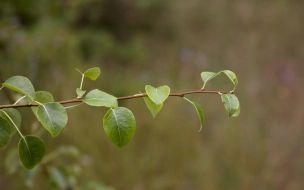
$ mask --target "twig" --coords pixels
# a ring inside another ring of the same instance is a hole
[[[231,92],[227,91],[209,91],[200,89],[198,90],[184,92],[174,93],[170,93],[169,96],[171,96],[184,97],[185,95],[192,94],[200,93],[219,94],[231,94]],[[7,105],[0,105],[0,109],[5,108],[13,108],[26,107],[39,106],[39,104],[11,104]],[[148,95],[144,93],[142,94],[140,94],[128,96],[118,97],[117,100],[133,99],[138,98],[145,97]],[[75,98],[75,99],[60,101],[56,102],[60,104],[65,104],[81,102],[84,100],[80,98]]]

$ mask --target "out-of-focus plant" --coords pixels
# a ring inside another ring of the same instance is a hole
[[[13,104],[7,105],[0,105],[0,147],[4,147],[8,143],[10,139],[17,131],[21,137],[18,147],[19,156],[24,167],[30,170],[36,167],[42,161],[44,165],[54,158],[61,154],[68,152],[77,156],[76,149],[60,149],[48,155],[43,159],[45,152],[45,144],[39,137],[31,135],[24,136],[19,129],[21,122],[21,115],[16,108],[25,107],[30,107],[37,118],[44,128],[50,133],[53,138],[57,137],[65,128],[68,122],[67,109],[76,107],[84,103],[90,106],[103,107],[109,108],[103,119],[103,128],[110,141],[121,148],[129,143],[132,139],[135,133],[136,125],[136,121],[132,112],[127,107],[119,107],[118,101],[123,100],[137,98],[143,98],[148,108],[154,117],[160,112],[166,99],[170,96],[180,97],[193,105],[199,117],[201,125],[200,131],[204,122],[204,113],[202,107],[197,102],[193,102],[184,96],[197,93],[208,93],[220,95],[229,116],[238,116],[240,112],[240,105],[238,99],[233,93],[237,84],[238,80],[236,76],[232,71],[226,70],[217,73],[211,72],[202,72],[201,77],[204,83],[202,89],[184,92],[170,93],[170,88],[164,85],[156,88],[150,85],[145,85],[145,93],[141,93],[129,96],[116,97],[98,89],[91,90],[87,94],[83,87],[84,78],[88,78],[95,81],[100,75],[100,70],[97,66],[82,72],[76,69],[82,75],[80,85],[76,90],[77,97],[73,99],[55,102],[51,93],[44,91],[35,91],[34,87],[28,78],[21,76],[14,76],[8,79],[3,83],[1,88],[7,88],[24,95]],[[212,79],[222,73],[226,74],[233,84],[235,88],[230,91],[208,91],[204,90],[205,85]],[[67,178],[65,182],[59,181],[65,178],[66,169],[53,167],[46,170],[58,184],[60,186],[73,185],[73,178]],[[26,99],[28,104],[18,104],[22,99]],[[8,171],[15,172],[15,166],[12,166]],[[75,104],[64,108],[63,104]],[[9,157],[16,155],[16,151],[13,151]]]

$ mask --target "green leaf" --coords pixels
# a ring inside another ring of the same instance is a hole
[[[95,80],[99,77],[100,73],[100,69],[97,67],[93,67],[95,68],[91,68],[84,72],[84,76],[92,80]]]
[[[122,147],[129,143],[135,134],[136,124],[135,118],[133,114],[129,109],[122,107],[116,107],[118,108],[111,109],[108,111],[104,117],[103,123],[103,127],[105,131],[106,134],[112,143],[113,143],[119,147]]]
[[[117,98],[109,94],[104,92],[97,89],[90,91],[85,97],[83,100],[83,102],[91,106],[103,106],[113,108],[118,106]]]
[[[0,112],[0,116],[4,117],[5,118],[9,121],[11,129],[11,134],[9,135],[13,136],[16,132],[17,131],[14,125],[10,119],[8,118],[10,117],[13,121],[17,127],[20,127],[21,123],[21,116],[20,112],[16,109],[12,108],[4,108],[3,111],[7,113],[9,117],[6,116],[3,112]]]
[[[38,106],[37,111],[37,116],[39,120],[42,124],[44,128],[50,132],[53,138],[59,135],[64,129],[68,121],[68,116],[65,108],[60,104],[50,102],[52,103],[47,103],[43,105]]]
[[[77,87],[76,92],[78,96],[77,98],[81,98],[85,93],[87,91],[83,90],[80,90],[82,89],[78,88]]]
[[[35,101],[36,101],[43,104],[46,103],[50,102],[54,102],[54,99],[52,94],[46,91],[38,91],[36,92],[35,93]],[[31,108],[35,115],[36,115],[37,107],[32,106]]]
[[[33,169],[36,165],[40,163],[45,153],[45,145],[43,141],[39,138],[35,136],[25,136],[19,140],[19,156],[24,166],[28,169]]]
[[[201,75],[202,81],[203,79],[204,84],[202,88],[203,90],[207,82],[218,75],[218,73],[210,72],[202,72]]]
[[[190,101],[190,100],[184,97],[185,101],[186,100],[194,106],[196,110],[200,120],[201,125],[199,131],[201,131],[204,121],[204,113],[202,108],[199,103]]]
[[[234,114],[238,115],[238,110],[240,110],[240,106],[239,102],[237,98],[234,94],[221,94],[221,98],[228,113],[229,117],[234,115]]]
[[[29,98],[30,102],[34,101],[35,93],[34,87],[33,86],[29,79],[25,77],[21,76],[15,76],[6,80],[2,85],[4,87],[6,87],[10,89],[18,92],[22,94],[27,96]]]
[[[238,80],[234,72],[233,72],[229,70],[223,70],[225,71],[221,71],[225,73],[232,82],[234,85],[235,87],[238,83]]]
[[[35,101],[37,101],[41,103],[55,102],[54,101],[54,99],[52,94],[46,91],[39,91],[35,92]]]
[[[153,102],[149,97],[144,97],[144,100],[148,108],[152,114],[153,116],[154,119],[156,116],[162,108],[163,104],[158,105]]]
[[[170,93],[170,88],[167,86],[161,86],[157,88],[154,88],[154,87],[150,85],[146,85],[145,88],[146,92],[148,96],[155,104],[160,105],[167,99]]]
[[[0,147],[4,147],[9,141],[10,139],[11,127],[9,121],[5,118],[0,116]]]

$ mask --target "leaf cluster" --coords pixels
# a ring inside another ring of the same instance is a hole
[[[201,131],[204,121],[204,113],[200,104],[190,100],[184,95],[195,93],[212,93],[220,95],[229,116],[237,117],[240,112],[240,105],[238,99],[233,93],[238,82],[236,75],[232,71],[226,70],[217,73],[211,72],[202,72],[201,77],[204,83],[202,89],[183,93],[170,93],[170,89],[167,85],[156,87],[149,85],[145,85],[145,93],[136,94],[132,96],[122,97],[118,98],[112,95],[97,89],[92,90],[87,93],[83,88],[84,77],[94,81],[100,76],[100,69],[96,67],[89,69],[83,73],[77,69],[81,76],[80,88],[76,88],[77,98],[70,101],[55,102],[51,93],[44,91],[35,91],[34,87],[28,78],[21,76],[14,76],[6,80],[2,85],[1,89],[5,87],[23,95],[23,97],[16,101],[15,104],[6,106],[0,110],[0,147],[4,147],[8,143],[10,139],[17,131],[21,137],[18,147],[19,156],[25,168],[32,169],[43,160],[45,152],[45,144],[39,137],[30,135],[24,136],[19,129],[21,122],[21,116],[19,112],[15,107],[18,107],[18,102],[25,97],[28,103],[26,106],[30,107],[40,123],[50,134],[54,138],[58,136],[65,128],[68,122],[68,115],[66,109],[72,108],[80,105],[84,103],[90,106],[105,107],[109,109],[103,119],[103,126],[105,133],[111,142],[119,147],[123,147],[129,143],[135,135],[136,125],[136,120],[132,112],[127,108],[123,107],[119,107],[118,100],[123,99],[139,98],[142,97],[153,117],[156,117],[161,110],[166,100],[169,96],[180,96],[194,107],[199,117]],[[207,82],[224,72],[234,85],[234,89],[228,92],[214,91],[205,91],[204,88]],[[66,103],[79,103],[68,107],[62,105]]]

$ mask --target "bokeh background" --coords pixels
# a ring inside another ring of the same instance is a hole
[[[238,118],[229,118],[218,95],[188,95],[189,99],[199,102],[205,111],[205,123],[202,131],[198,133],[199,120],[193,107],[182,99],[173,97],[168,99],[159,115],[153,119],[142,99],[133,99],[119,102],[121,106],[125,106],[132,110],[137,120],[137,129],[134,139],[125,147],[121,149],[112,144],[107,138],[102,127],[102,118],[108,109],[83,106],[68,110],[69,122],[63,133],[54,139],[42,129],[30,109],[24,108],[19,109],[23,117],[21,131],[25,134],[34,134],[40,136],[46,143],[46,155],[48,159],[35,170],[30,172],[21,167],[15,150],[20,137],[16,134],[8,145],[0,150],[0,189],[10,190],[21,189],[115,189],[153,190],[157,189],[200,190],[242,190],[247,189],[272,190],[304,190],[304,115],[302,98],[304,79],[303,75],[304,67],[304,1],[290,0],[236,0],[232,1],[218,0],[124,0],[68,0],[62,1],[0,0],[0,60],[1,82],[12,76],[19,75],[29,77],[36,89],[52,92],[57,101],[76,98],[75,90],[79,85],[81,77],[75,68],[84,71],[91,67],[101,67],[101,76],[96,82],[84,80],[84,89],[89,90],[97,88],[117,96],[131,95],[143,91],[146,83],[154,86],[169,85],[172,92],[177,92],[202,88],[201,71],[218,71],[228,69],[236,73],[239,80],[236,93],[241,103],[242,112]],[[217,90],[231,90],[232,86],[229,80],[223,75],[209,82],[205,88]],[[1,105],[11,103],[19,97],[14,92],[2,90],[0,94]],[[65,155],[68,151],[71,155]]]

